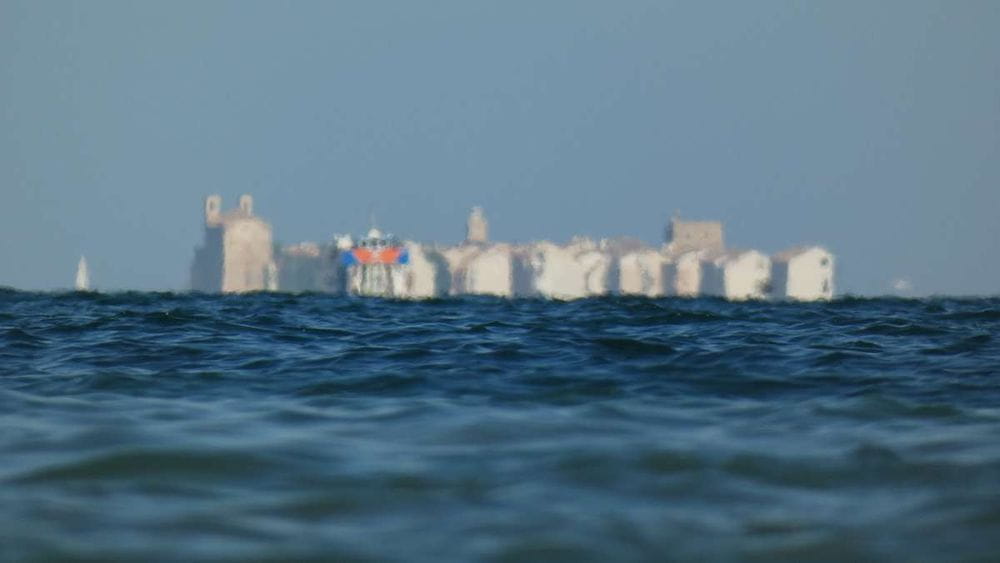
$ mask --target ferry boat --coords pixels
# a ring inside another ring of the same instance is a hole
[[[409,264],[409,255],[407,250],[396,237],[390,234],[385,236],[378,229],[372,228],[365,237],[361,239],[348,251],[342,254],[342,260],[345,266],[374,264],[401,265]]]
[[[397,238],[390,234],[385,234],[373,227],[367,235],[341,254],[342,264],[348,268],[348,276],[349,291],[355,295],[390,297],[396,296],[403,288],[405,280],[402,267],[409,264],[409,254],[407,249]]]

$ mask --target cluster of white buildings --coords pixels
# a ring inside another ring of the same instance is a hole
[[[755,250],[734,250],[725,248],[721,223],[672,220],[667,230],[665,244],[656,249],[633,239],[594,240],[578,237],[563,245],[545,241],[522,244],[490,242],[488,222],[480,208],[474,208],[469,216],[465,239],[460,245],[446,246],[406,241],[399,243],[407,249],[408,263],[391,266],[384,295],[400,298],[428,298],[455,295],[482,295],[571,299],[614,294],[654,297],[671,296],[717,296],[735,300],[760,299],[829,300],[834,294],[834,256],[822,247],[804,246],[770,256]],[[269,226],[252,214],[252,200],[243,195],[239,210],[222,215],[218,196],[211,196],[206,205],[206,243],[198,250],[192,269],[193,290],[230,292],[272,290],[357,293],[365,264],[346,265],[338,258],[354,244],[349,237],[336,237],[330,244],[302,243],[273,250]]]

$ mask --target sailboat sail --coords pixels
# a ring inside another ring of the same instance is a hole
[[[87,263],[84,257],[81,256],[76,273],[75,285],[75,289],[79,291],[86,291],[90,289],[90,278]]]

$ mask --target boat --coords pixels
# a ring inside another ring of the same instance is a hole
[[[385,235],[375,228],[371,228],[367,235],[358,241],[349,251],[342,254],[342,261],[346,266],[371,264],[406,265],[409,261],[409,255],[407,250],[394,235]]]
[[[389,297],[395,296],[402,288],[404,281],[402,267],[409,264],[409,252],[397,238],[390,234],[384,234],[376,228],[371,228],[366,235],[350,248],[341,253],[341,263],[349,269],[349,291],[357,295]]]
[[[85,257],[81,256],[78,264],[75,281],[75,289],[78,291],[90,291],[90,279],[88,266]]]

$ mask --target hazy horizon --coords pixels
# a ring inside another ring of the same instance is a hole
[[[33,290],[71,287],[79,255],[86,255],[95,288],[186,290],[194,248],[202,241],[204,196],[218,192],[229,210],[242,192],[254,195],[256,213],[272,224],[276,242],[325,241],[335,232],[361,233],[373,211],[382,227],[408,239],[443,242],[460,241],[470,207],[484,206],[495,241],[630,236],[658,245],[670,215],[724,221],[727,245],[773,253],[798,244],[822,244],[837,255],[838,294],[887,295],[901,279],[913,286],[906,294],[997,295],[1000,289],[1000,81],[1000,4],[993,2],[788,3],[556,2],[438,2],[430,5],[396,2],[43,3],[0,0],[0,285]]]

